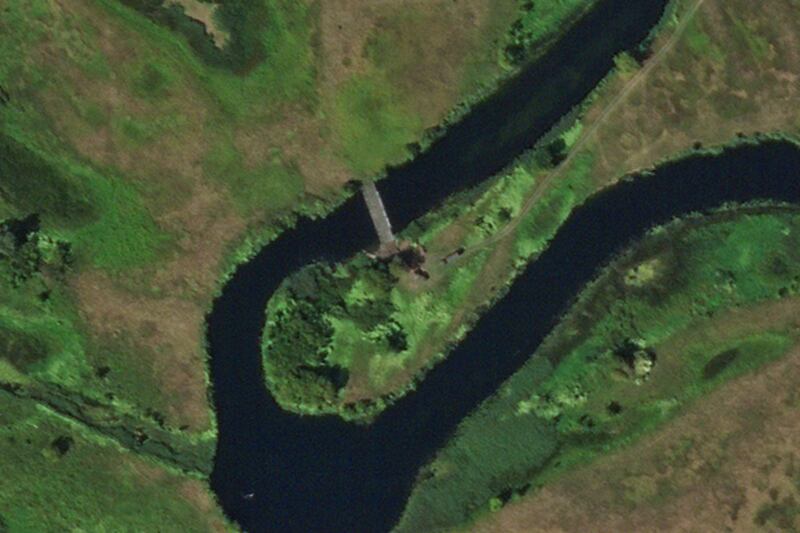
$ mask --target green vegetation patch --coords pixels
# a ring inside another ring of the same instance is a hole
[[[537,466],[545,464],[558,453],[560,445],[557,430],[547,421],[535,416],[518,417],[513,415],[515,408],[514,397],[505,398],[499,395],[487,407],[477,411],[462,423],[452,443],[445,448],[418,474],[417,483],[401,520],[395,531],[411,531],[419,527],[421,531],[446,530],[465,523],[472,516],[502,505],[528,490]],[[534,384],[544,380],[553,370],[545,359],[536,359],[527,371],[526,378]]]
[[[47,355],[48,349],[43,340],[32,335],[26,333],[15,328],[7,328],[0,325],[0,353],[4,357],[18,369],[24,372],[29,370],[32,365],[44,359]]]
[[[781,531],[796,531],[797,516],[800,516],[800,502],[797,501],[794,495],[786,495],[781,500],[764,504],[759,508],[754,518],[754,523],[761,528],[775,529]]]
[[[86,370],[80,337],[67,318],[75,316],[60,285],[73,262],[70,242],[55,239],[39,229],[38,217],[33,216],[25,219],[13,219],[0,223],[0,330],[0,359],[14,366],[17,371],[26,375],[58,375],[69,382]]]
[[[41,155],[9,135],[0,132],[0,193],[6,201],[17,206],[21,211],[38,212],[55,224],[80,225],[97,219],[97,214],[86,189],[79,180],[58,169]]]
[[[694,55],[701,58],[708,57],[717,63],[723,63],[725,59],[725,53],[711,38],[703,29],[701,19],[695,18],[689,24],[685,36],[686,42],[689,49]]]
[[[796,333],[776,320],[762,327],[725,326],[729,310],[745,311],[759,302],[800,296],[800,217],[795,209],[751,207],[721,212],[708,218],[691,217],[651,232],[644,241],[612,262],[590,286],[534,355],[501,389],[463,422],[454,437],[422,472],[397,531],[430,530],[459,526],[543,484],[569,468],[626,445],[675,416],[685,405],[730,379],[753,370],[782,355],[797,341]]]
[[[395,281],[389,265],[362,257],[352,265],[332,267],[324,264],[314,264],[304,268],[284,282],[270,301],[267,311],[267,323],[263,344],[265,374],[269,388],[284,407],[301,412],[337,411],[338,395],[348,382],[350,365],[365,354],[375,352],[394,358],[408,346],[406,331],[392,316],[396,309],[391,299],[391,290]]]
[[[153,21],[184,37],[193,51],[208,64],[238,73],[245,73],[254,68],[266,58],[267,54],[266,44],[262,38],[264,29],[272,24],[271,9],[275,3],[261,0],[228,0],[218,3],[215,15],[222,27],[230,34],[230,38],[223,48],[217,47],[211,34],[202,24],[186,15],[183,7],[174,2],[162,0],[119,0],[124,4],[138,11]]]
[[[248,214],[263,211],[268,207],[272,212],[288,211],[297,205],[304,193],[304,180],[298,168],[290,162],[284,161],[279,152],[275,151],[271,160],[249,171],[244,164],[242,154],[234,147],[233,143],[223,141],[214,146],[204,161],[204,171],[209,178],[229,186],[234,200],[241,211]]]
[[[79,381],[81,374],[89,370],[85,362],[79,336],[68,324],[61,324],[49,316],[20,315],[6,309],[0,309],[0,358],[5,358],[19,371],[28,375],[60,380],[66,383]]]
[[[179,5],[165,0],[102,0],[98,13],[97,27],[79,28],[89,44],[98,46],[98,27],[110,26],[136,46],[136,54],[109,66],[106,78],[113,76],[122,95],[130,92],[158,111],[151,116],[155,120],[169,115],[175,106],[176,97],[190,100],[213,115],[214,122],[204,134],[230,133],[243,123],[273,123],[282,116],[276,110],[287,101],[296,101],[309,110],[316,105],[316,56],[314,41],[318,9],[314,2],[281,0],[234,0],[215,3],[214,11],[222,26],[240,28],[232,33],[248,37],[228,40],[224,49],[218,49],[200,23],[186,16]],[[80,107],[96,121],[101,118],[99,109],[85,106],[91,98],[73,89],[74,80],[70,80],[62,91],[69,92],[74,105]],[[16,34],[16,28],[25,29],[30,13],[11,13],[19,23],[9,26],[7,39],[21,41],[10,46],[22,49],[24,36]],[[90,53],[82,49],[75,50],[75,44],[65,35],[58,35],[57,46],[81,60]],[[208,45],[207,54],[187,42],[181,30],[184,23]],[[18,65],[19,57],[9,59],[9,68],[25,69],[26,78],[39,73],[39,65]],[[167,12],[182,23],[176,25],[158,23],[160,12]],[[75,24],[72,19],[61,14],[50,14],[61,24]],[[127,103],[114,111],[123,115],[132,111]],[[135,4],[135,9],[127,9],[123,4]],[[44,84],[54,78],[41,76]],[[46,74],[62,74],[58,71]]]
[[[21,142],[8,133],[0,132],[0,196],[20,212],[41,217],[43,226],[64,239],[70,241],[76,255],[99,267],[114,270],[146,264],[158,257],[165,244],[169,241],[169,236],[159,229],[149,213],[144,207],[140,196],[132,186],[115,177],[102,176],[95,170],[66,156],[59,158],[43,155],[29,142]]]
[[[396,164],[408,158],[410,154],[406,146],[416,140],[422,128],[421,119],[415,114],[406,109],[401,102],[400,94],[382,77],[378,74],[371,76],[356,76],[345,83],[338,92],[331,117],[333,133],[340,144],[342,154],[356,173],[362,176],[368,176],[378,172],[388,164]]]
[[[148,451],[169,461],[190,464],[192,469],[207,471],[213,451],[212,443],[198,441],[167,426],[163,411],[170,401],[154,382],[152,364],[142,359],[132,347],[119,340],[99,344],[86,339],[84,325],[76,310],[71,293],[63,284],[74,268],[71,243],[54,237],[41,227],[39,217],[31,216],[23,219],[8,219],[0,224],[0,385],[24,385],[24,389],[14,388],[18,393],[34,397],[69,415],[90,425],[111,424],[105,429],[109,435],[132,446],[139,444],[135,435],[149,434]]]
[[[16,399],[0,390],[0,454],[3,464],[3,474],[0,478],[0,504],[2,527],[9,531],[161,531],[165,524],[180,524],[182,531],[209,531],[212,520],[223,526],[225,521],[219,514],[200,507],[206,489],[197,481],[168,471],[130,452],[124,451],[106,439],[99,438],[30,401]]]

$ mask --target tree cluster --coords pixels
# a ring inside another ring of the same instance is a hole
[[[10,219],[0,223],[0,277],[13,287],[18,287],[30,279],[40,274],[46,274],[60,278],[64,276],[73,263],[70,242],[55,239],[45,234],[40,230],[38,216],[32,215],[21,219]]]
[[[328,361],[335,332],[332,323],[332,319],[349,320],[365,338],[379,339],[389,350],[397,352],[407,348],[407,334],[392,316],[396,309],[390,298],[391,289],[397,281],[386,264],[364,258],[350,264],[346,273],[321,263],[310,265],[288,278],[275,296],[282,304],[273,308],[265,334],[264,350],[268,379],[280,390],[274,391],[296,403],[331,404],[336,398],[339,390],[346,385],[349,375],[348,370]],[[347,297],[356,283],[363,294],[357,298]]]

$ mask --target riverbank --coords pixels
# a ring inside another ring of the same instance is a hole
[[[754,319],[749,325],[731,317],[766,308],[773,302],[796,309],[800,303],[799,215],[796,207],[732,206],[707,217],[693,216],[651,231],[642,241],[618,256],[581,295],[527,363],[458,427],[454,437],[422,471],[397,531],[427,530],[457,527],[533,492],[579,466],[628,446],[660,427],[714,389],[783,355],[799,339],[790,310],[766,322]]]
[[[744,531],[768,529],[789,531],[797,520],[798,474],[795,455],[798,437],[797,410],[798,406],[797,377],[800,373],[800,350],[795,346],[788,354],[754,372],[732,379],[683,411],[673,419],[637,442],[566,473],[537,491],[480,520],[469,529],[473,533],[513,533],[530,531],[532,523],[540,530],[556,529],[569,533],[591,530],[606,531],[638,531],[655,528],[661,531],[739,529]],[[787,312],[797,317],[797,303],[775,302],[758,307],[732,312],[727,324],[784,320]]]

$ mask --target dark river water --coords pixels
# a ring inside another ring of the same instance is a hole
[[[725,202],[759,199],[800,201],[800,152],[793,144],[772,141],[728,150],[717,156],[699,156],[663,166],[651,175],[635,177],[593,197],[571,215],[545,252],[520,275],[504,298],[482,317],[469,336],[410,393],[367,427],[348,424],[335,417],[301,417],[281,411],[264,386],[259,343],[267,300],[286,276],[316,259],[343,260],[376,241],[366,210],[358,196],[350,200],[324,220],[302,220],[236,270],[212,308],[207,325],[213,393],[220,431],[212,485],[225,512],[247,531],[372,532],[389,531],[399,518],[418,469],[444,444],[458,423],[526,360],[579,291],[618,250],[652,226],[688,212],[713,208]],[[605,0],[544,59],[513,80],[494,97],[476,108],[414,162],[392,170],[379,185],[396,228],[402,227],[453,193],[490,177],[530,145],[584,97],[611,68],[613,55],[642,41],[661,16],[666,1]]]
[[[581,289],[612,256],[651,227],[688,213],[713,209],[727,202],[742,202],[760,199],[800,203],[800,148],[788,142],[767,141],[761,144],[728,149],[718,156],[698,156],[660,167],[651,175],[637,176],[597,195],[572,213],[544,253],[517,278],[507,295],[488,311],[448,358],[432,370],[414,392],[400,400],[368,427],[351,425],[333,417],[301,417],[283,412],[264,389],[258,342],[266,300],[284,276],[326,251],[315,243],[336,237],[334,229],[323,231],[314,223],[303,223],[291,239],[278,240],[238,271],[218,300],[209,319],[212,376],[219,422],[219,440],[212,485],[226,513],[249,531],[377,532],[389,530],[399,517],[417,471],[451,435],[455,425],[526,361]],[[244,499],[243,494],[255,492],[253,499]]]

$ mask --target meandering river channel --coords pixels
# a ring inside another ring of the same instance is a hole
[[[458,423],[528,358],[584,284],[622,247],[651,227],[684,213],[715,208],[725,202],[764,199],[800,202],[800,150],[792,143],[771,141],[729,149],[716,156],[697,156],[663,166],[650,175],[635,177],[599,194],[574,211],[543,254],[520,275],[504,298],[484,315],[463,342],[419,384],[417,390],[397,402],[368,427],[349,424],[333,417],[300,417],[280,410],[264,386],[259,342],[267,300],[285,277],[314,259],[343,260],[376,241],[366,209],[356,196],[323,220],[302,220],[235,271],[208,316],[208,339],[219,435],[212,485],[226,513],[247,531],[356,532],[388,532],[398,519],[419,468],[443,445]],[[614,55],[641,42],[661,16],[666,0],[602,0],[597,8],[566,35],[550,53],[469,114],[413,162],[392,170],[379,186],[396,227],[402,227],[453,193],[486,179],[527,148],[594,88],[611,67]]]

